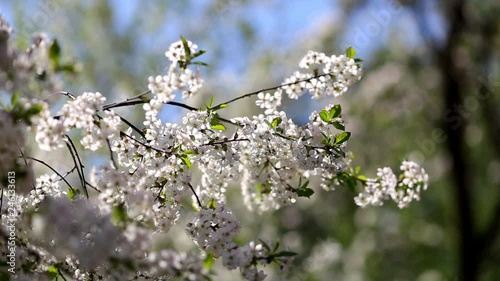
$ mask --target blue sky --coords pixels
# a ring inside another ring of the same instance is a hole
[[[305,34],[312,29],[319,26],[322,20],[329,19],[328,23],[335,23],[335,19],[340,17],[337,2],[328,0],[305,1],[301,0],[277,1],[249,1],[249,4],[241,5],[238,0],[216,0],[222,3],[231,3],[222,9],[220,17],[215,19],[215,26],[219,26],[221,31],[230,34],[233,27],[224,22],[224,17],[242,17],[252,22],[255,28],[258,41],[266,44],[286,47],[297,44],[297,34]],[[391,27],[396,26],[404,31],[407,44],[420,44],[420,39],[413,18],[407,11],[394,12],[394,0],[375,0],[370,2],[364,9],[358,11],[348,24],[350,30],[342,40],[342,48],[349,46],[356,46],[358,50],[358,55],[366,60],[376,46],[385,42],[389,39]],[[130,24],[131,15],[141,11],[142,1],[134,0],[110,0],[116,14],[114,20],[118,32]],[[182,16],[174,21],[166,15],[163,36],[171,41],[177,40],[179,34],[185,31],[182,25],[188,21]],[[195,5],[190,6],[189,20],[198,18],[204,9],[213,0],[197,0]],[[0,12],[4,14],[9,22],[14,22],[13,13],[13,2],[6,0],[0,0]],[[431,27],[438,35],[444,29],[430,8]],[[64,1],[56,0],[40,1],[31,1],[32,5],[26,5],[38,9],[45,3],[52,1],[64,5]],[[237,44],[236,38],[230,38],[223,44]],[[198,25],[203,25],[203,22],[193,22]],[[28,14],[37,12],[26,10]],[[389,18],[386,22],[387,14]]]

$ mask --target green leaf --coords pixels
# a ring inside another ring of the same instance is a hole
[[[186,61],[190,61],[191,59],[191,51],[188,44],[187,40],[181,35],[180,37],[183,45],[186,57]]]
[[[326,135],[325,133],[321,132],[321,133],[323,137],[323,139],[322,144],[326,145],[330,145],[331,139],[331,137]]]
[[[221,104],[215,107],[211,109],[214,111],[218,111],[217,110],[226,108],[230,105],[226,104]]]
[[[35,104],[30,108],[26,111],[26,113],[27,117],[31,117],[38,114],[42,111],[43,107],[41,104]]]
[[[348,47],[345,51],[345,55],[349,58],[354,59],[354,58],[356,54],[356,52],[354,48],[352,47]]]
[[[309,181],[306,181],[302,186],[301,184],[300,189],[306,189],[309,183]]]
[[[214,96],[211,96],[209,102],[205,104],[207,108],[211,108],[213,104],[214,98]]]
[[[59,64],[61,53],[61,49],[59,45],[57,39],[53,40],[52,44],[49,49],[49,53],[48,55],[54,66],[56,66]]]
[[[48,268],[46,272],[49,277],[49,279],[54,280],[59,276],[59,273],[57,268],[53,265],[52,266]]]
[[[341,110],[342,110],[340,105],[335,105],[330,109],[329,114],[330,119],[336,118],[340,116],[341,114]]]
[[[273,252],[276,252],[279,247],[280,243],[278,240],[273,250]]]
[[[208,253],[205,259],[203,264],[205,269],[209,271],[212,268],[215,261],[215,257],[213,253]]]
[[[350,132],[344,132],[340,133],[340,134],[336,136],[335,140],[335,144],[340,144],[345,142],[350,138],[351,134]]]
[[[17,105],[19,98],[20,95],[18,91],[14,92],[11,98],[11,103],[12,107],[15,107]]]
[[[354,60],[357,64],[359,62],[363,62],[363,60],[359,58],[355,58]]]
[[[345,126],[339,122],[332,122],[331,125],[333,125],[336,129],[344,131],[345,130]]]
[[[188,155],[181,155],[181,157],[180,157],[183,162],[188,168],[189,170],[192,166],[192,163],[190,162],[189,157]]]
[[[217,116],[218,115],[214,115],[214,116],[211,120],[210,124],[212,129],[217,130],[223,131],[226,130],[226,127],[222,124]]]
[[[212,199],[211,199],[208,204],[208,208],[212,209],[216,209],[217,205],[217,201]]]
[[[295,191],[299,197],[306,197],[310,198],[310,196],[314,194],[314,190],[313,190],[310,188],[305,188],[303,189],[299,189]]]
[[[191,150],[186,150],[181,152],[187,156],[188,155],[196,155],[198,154],[197,151]]]
[[[200,49],[202,50],[200,50],[196,52],[192,55],[192,58],[195,58],[207,52],[205,51],[207,50]]]
[[[70,199],[73,200],[77,194],[78,195],[80,192],[80,190],[76,189],[77,190],[69,188],[68,190],[68,194],[67,194]]]
[[[331,121],[330,120],[328,111],[324,110],[322,110],[319,114],[320,117],[322,121],[327,122]]]
[[[119,204],[121,205],[115,206],[113,207],[112,212],[112,222],[115,223],[119,223],[126,222],[128,217],[126,212],[125,205],[123,204]]]
[[[55,70],[58,71],[67,72],[73,74],[77,73],[78,71],[75,63],[63,63],[65,64],[60,64],[56,66]]]
[[[346,183],[348,188],[353,192],[355,192],[355,190],[357,183],[355,178],[351,177],[349,177],[348,179],[347,177]]]
[[[227,129],[226,128],[223,124],[218,124],[214,125],[211,125],[211,128],[215,130],[223,131]]]
[[[356,177],[359,181],[366,182],[367,181],[367,177],[364,175],[359,175]]]
[[[269,245],[263,240],[259,238],[259,240],[262,244],[265,249],[269,252],[271,252],[271,249]]]
[[[335,151],[343,157],[345,158],[346,156],[345,152],[343,150],[339,149],[335,149]]]
[[[278,127],[281,123],[282,122],[282,118],[280,117],[276,117],[278,118],[275,118],[272,120],[271,127],[274,129]]]
[[[209,66],[210,65],[204,62],[198,61],[193,61],[195,62],[190,62],[190,64],[205,66]]]

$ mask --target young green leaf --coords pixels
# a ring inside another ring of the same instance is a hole
[[[336,136],[335,140],[335,144],[340,144],[345,142],[350,138],[351,134],[350,132],[344,132],[340,133],[340,134]]]
[[[124,204],[120,204],[120,205],[113,207],[112,212],[112,219],[113,223],[121,223],[126,222],[127,218],[128,218]]]
[[[227,129],[226,128],[223,124],[213,124],[215,125],[211,125],[211,128],[215,130],[223,131]]]
[[[339,105],[335,105],[330,109],[329,114],[330,119],[336,118],[340,116],[341,114],[341,106]]]
[[[352,47],[348,47],[345,51],[345,55],[349,58],[354,59],[356,54],[356,52],[354,48]]]
[[[272,120],[271,127],[274,129],[278,127],[281,123],[282,122],[282,118],[280,117],[276,117],[278,118],[275,118]]]
[[[226,108],[230,105],[226,104],[221,104],[215,107],[211,109],[214,111],[218,111],[217,110]]]
[[[276,252],[279,247],[280,243],[278,240],[273,250],[273,252]]]
[[[211,108],[214,100],[214,96],[211,96],[209,102],[205,104],[207,108]]]
[[[46,272],[50,280],[54,280],[59,276],[59,272],[57,268],[53,265],[52,266],[48,268]]]
[[[189,47],[189,45],[186,39],[181,35],[180,37],[183,45],[186,57],[186,61],[190,61],[191,59],[191,51]]]
[[[55,69],[58,72],[66,72],[72,74],[76,74],[79,70],[77,66],[74,62],[68,62],[70,63],[65,63],[57,65]]]
[[[77,190],[70,188],[69,187],[67,195],[72,201],[75,197],[75,196],[79,194],[80,192],[80,190],[76,189]]]
[[[53,64],[54,68],[55,67],[59,64],[61,52],[61,49],[59,45],[57,40],[53,40],[53,41],[49,49],[48,55]]]
[[[20,95],[18,91],[14,92],[11,98],[11,103],[12,107],[15,107],[17,105],[19,98]]]
[[[307,188],[307,187],[309,183],[309,181],[306,181],[302,186],[301,184],[300,189],[304,189]]]
[[[43,106],[40,104],[35,104],[26,111],[26,115],[29,117],[33,117],[31,116],[36,115],[39,113],[43,110]]]
[[[313,190],[310,188],[303,188],[305,189],[300,189],[296,190],[297,195],[300,197],[306,197],[310,198],[310,196],[314,194],[314,190]]]
[[[269,245],[263,240],[259,238],[259,240],[262,244],[265,249],[269,252],[271,252],[271,249]]]
[[[212,119],[210,123],[212,129],[217,130],[223,131],[227,129],[226,128],[220,121],[219,118],[215,115]]]
[[[330,119],[328,111],[324,110],[322,110],[319,114],[320,117],[322,121],[327,122],[327,124],[330,120]]]
[[[192,163],[190,162],[189,157],[188,155],[183,155],[182,154],[181,159],[183,162],[188,168],[189,170],[192,166]]]
[[[198,61],[193,61],[195,62],[190,62],[190,64],[197,65],[206,66],[210,66],[210,65],[204,62]]]
[[[331,125],[333,125],[336,129],[344,131],[345,130],[345,126],[339,122],[332,122]]]
[[[213,253],[208,253],[203,263],[204,268],[207,270],[211,270],[215,261],[215,257]]]
[[[364,175],[358,175],[356,178],[360,181],[362,182],[366,182],[367,181],[367,177]]]
[[[357,183],[355,178],[351,177],[347,178],[346,182],[347,186],[350,191],[355,192],[355,190]]]
[[[354,172],[355,174],[359,174],[361,171],[361,167],[359,166],[357,166],[354,168]]]
[[[207,50],[200,49],[202,50],[200,50],[196,52],[192,55],[192,58],[195,58],[207,52],[205,51]]]

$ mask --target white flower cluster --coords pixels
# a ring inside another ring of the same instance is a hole
[[[50,196],[55,197],[59,197],[66,192],[60,190],[58,177],[55,173],[51,175],[43,175],[37,178],[35,188],[30,191],[29,197],[29,201],[32,206],[36,206],[46,198],[44,197]]]
[[[311,122],[303,126],[298,126],[282,112],[275,112],[274,115],[264,115],[254,116],[252,120],[248,118],[237,118],[233,119],[241,128],[238,132],[241,138],[249,139],[247,141],[238,143],[238,150],[241,156],[239,170],[243,174],[241,185],[245,203],[251,209],[262,211],[275,210],[295,202],[298,197],[296,187],[300,177],[306,178],[313,174],[323,171],[327,173],[336,173],[346,168],[343,157],[336,152],[328,151],[322,143],[325,135],[335,135],[338,131],[333,127],[327,124],[320,119],[317,113],[313,113],[310,118]],[[342,152],[345,148],[346,142],[336,147]],[[272,128],[274,120],[280,120],[276,127]]]
[[[398,180],[392,170],[388,167],[378,169],[377,178],[371,178],[367,180],[364,191],[355,197],[355,202],[358,206],[365,207],[369,205],[375,206],[379,206],[383,205],[384,201],[390,198],[397,204],[399,208],[405,208],[414,200],[420,200],[420,195],[421,191],[426,190],[428,185],[428,175],[422,167],[415,163],[410,161],[404,161],[399,169],[403,172]]]
[[[335,55],[329,56],[323,53],[309,51],[299,63],[299,68],[312,71],[310,72],[302,72],[296,71],[282,83],[282,87],[272,94],[263,92],[258,94],[256,105],[266,109],[266,114],[269,114],[276,110],[281,104],[281,97],[283,93],[287,94],[290,99],[297,99],[308,91],[314,99],[326,96],[339,96],[346,92],[349,86],[360,79],[362,74],[362,70],[355,60],[344,55],[336,56]]]
[[[187,57],[183,43],[180,39],[179,41],[175,42],[170,45],[169,50],[165,52],[165,56],[172,62],[175,63],[179,61],[185,61]],[[198,47],[197,45],[188,40],[186,40],[189,49],[191,54],[195,53],[197,51]]]
[[[233,242],[234,236],[238,233],[240,226],[236,219],[231,212],[225,205],[219,205],[212,209],[204,209],[200,210],[198,215],[192,222],[187,225],[187,232],[193,239],[196,244],[206,252],[213,254],[215,258],[222,257],[224,266],[231,270],[239,268],[243,276],[246,280],[257,281],[264,280],[266,275],[263,271],[256,268],[257,263],[264,265],[267,264],[266,258],[268,254],[265,250],[263,246],[252,241],[248,244],[240,247]]]
[[[281,104],[282,97],[280,96],[282,95],[281,91],[277,91],[272,94],[270,93],[266,93],[262,92],[258,94],[256,104],[258,106],[261,108],[266,109],[265,114],[270,114],[276,110]]]
[[[64,105],[58,113],[58,117],[52,117],[44,104],[44,109],[38,118],[34,121],[37,131],[36,140],[42,150],[53,150],[64,146],[66,136],[70,130],[74,128],[83,130],[84,135],[81,140],[82,147],[95,151],[106,143],[106,139],[111,139],[118,136],[120,121],[120,117],[115,114],[114,111],[107,110],[103,112],[104,117],[100,119],[96,116],[97,111],[102,111],[103,102],[107,99],[98,92],[94,93],[85,92],[74,100]]]
[[[174,91],[182,91],[182,98],[186,99],[197,93],[202,87],[204,81],[200,74],[199,68],[194,71],[184,67],[181,67],[180,63],[184,62],[187,58],[182,41],[177,41],[171,45],[165,55],[171,62],[166,75],[159,75],[155,77],[151,76],[148,79],[148,88],[154,96],[150,103],[154,103],[149,107],[158,109],[158,106],[162,104],[167,103],[175,98]],[[198,47],[190,41],[186,41],[192,54],[195,53]]]
[[[166,232],[173,226],[179,217],[180,202],[180,190],[176,187],[163,190],[159,188],[149,188],[158,184],[152,177],[149,177],[143,169],[138,169],[133,174],[104,167],[99,175],[96,170],[93,171],[91,179],[92,184],[103,189],[98,196],[102,203],[100,206],[104,213],[111,213],[114,208],[124,208],[128,219],[137,223],[152,223],[157,227],[157,231]]]
[[[215,257],[219,257],[228,251],[228,249],[237,247],[232,241],[234,237],[240,229],[240,225],[230,210],[224,205],[220,204],[215,209],[201,209],[193,221],[187,225],[187,232],[198,246],[208,252],[214,252]]]
[[[325,74],[329,74],[328,80],[325,76],[312,79],[310,84],[306,84],[306,88],[311,92],[313,99],[325,95],[339,96],[346,92],[350,85],[361,78],[362,71],[361,69],[354,59],[350,58],[345,55],[335,56],[337,55],[328,56],[323,53],[309,51],[307,55],[303,58],[299,64],[299,67],[306,69],[312,69],[316,72],[322,71]]]

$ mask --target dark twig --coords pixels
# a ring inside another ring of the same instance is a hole
[[[71,155],[75,165],[77,167],[77,172],[81,181],[82,187],[84,191],[87,198],[89,198],[88,192],[86,188],[85,180],[84,167],[82,163],[77,150],[73,142],[69,136],[70,135],[65,135],[68,140],[66,144]]]
[[[200,209],[204,209],[203,208],[202,204],[198,196],[190,182],[188,184],[195,197],[200,208]]]
[[[140,137],[146,138],[145,134],[138,128],[130,122],[124,118],[117,114],[123,123],[124,122],[126,124],[140,135],[142,136]]]
[[[242,99],[256,95],[260,93],[260,92],[264,92],[274,90],[276,90],[285,86],[289,86],[299,84],[303,82],[309,82],[310,80],[318,78],[324,76],[330,76],[333,74],[331,73],[327,73],[325,74],[321,74],[315,75],[311,77],[293,82],[282,84],[278,86],[275,86],[258,90],[253,92],[248,93],[232,99],[226,102],[221,103],[213,107],[214,108],[218,108],[224,105],[226,105]]]
[[[118,166],[114,158],[114,154],[111,147],[111,143],[110,143],[109,139],[106,139],[107,146],[109,150],[111,162],[113,166],[114,169],[117,169],[118,167]]]
[[[142,97],[150,93],[150,90],[146,90],[148,91],[145,91],[140,94],[130,98],[127,98],[125,101],[121,102],[116,102],[106,105],[103,106],[103,110],[107,110],[113,108],[131,105],[146,103],[146,99],[142,99]],[[135,99],[139,99],[138,101],[134,101]]]
[[[157,148],[151,146],[141,141],[136,139],[129,135],[124,132],[120,132],[121,135],[126,137],[142,145],[147,148],[154,150],[158,152],[164,153],[168,155],[171,153],[164,150]]]
[[[51,170],[57,175],[67,184],[71,191],[75,193],[75,191],[68,181],[62,175],[49,165],[45,162],[41,160],[37,159],[33,157],[27,156],[20,156],[20,158],[25,158],[39,163],[42,164]]]
[[[246,139],[230,139],[217,142],[209,142],[205,144],[202,145],[204,146],[217,145],[222,144],[226,144],[232,142],[249,141],[251,140],[244,138]]]

